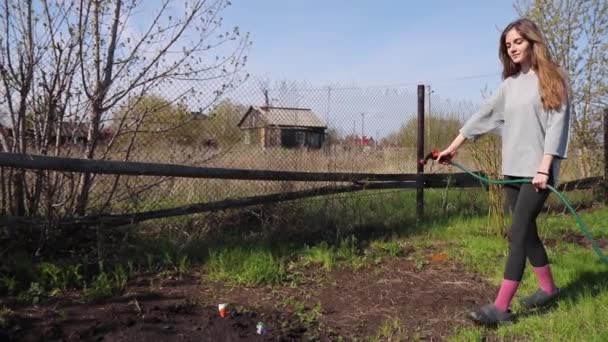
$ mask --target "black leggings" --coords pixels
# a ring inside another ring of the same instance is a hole
[[[539,237],[536,223],[536,219],[543,207],[544,203],[551,191],[547,189],[536,191],[534,185],[526,183],[527,184],[508,184],[504,186],[506,199],[505,206],[505,210],[512,215],[512,224],[510,230],[510,249],[504,274],[505,279],[516,281],[521,281],[525,266],[526,258],[528,258],[533,267],[542,267],[548,264],[548,258],[544,247]],[[505,179],[522,179],[519,177],[505,176]],[[554,184],[551,175],[548,184]]]

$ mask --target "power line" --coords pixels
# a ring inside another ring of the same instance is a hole
[[[417,85],[423,83],[437,84],[442,83],[462,81],[466,80],[481,79],[498,76],[502,73],[495,72],[491,73],[480,74],[468,76],[464,76],[435,80],[428,80],[425,82],[412,82],[396,83],[380,85],[369,85],[347,86],[341,87],[335,86],[331,86],[331,90],[343,90],[366,89],[395,88]],[[300,91],[318,91],[323,90],[327,91],[328,86],[323,87],[314,87],[303,89],[297,89]]]

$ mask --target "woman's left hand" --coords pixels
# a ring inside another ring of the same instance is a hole
[[[546,189],[546,186],[549,178],[547,175],[541,174],[536,174],[532,181],[533,186],[534,185],[537,192],[542,189],[542,190]]]

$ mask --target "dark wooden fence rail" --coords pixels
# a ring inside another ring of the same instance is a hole
[[[85,172],[114,175],[155,176],[270,181],[344,182],[344,184],[300,191],[222,200],[215,202],[192,204],[175,208],[156,210],[146,212],[115,215],[96,215],[66,220],[56,224],[62,227],[74,229],[91,226],[116,226],[130,224],[155,219],[219,210],[301,199],[326,195],[367,190],[392,189],[419,189],[421,179],[424,188],[472,188],[485,186],[473,177],[465,173],[415,174],[332,173],[235,169],[196,167],[179,165],[80,159],[31,155],[19,155],[0,152],[0,167],[71,172]],[[26,226],[33,228],[48,224],[41,218],[5,216],[0,218],[0,227]],[[559,186],[560,191],[570,191],[578,189],[589,189],[603,185],[603,177],[594,177],[564,183]]]
[[[157,176],[195,178],[208,178],[237,180],[282,181],[333,182],[382,181],[409,181],[414,182],[419,179],[417,174],[392,174],[358,173],[305,172],[240,169],[197,167],[172,164],[164,164],[137,162],[127,162],[104,160],[93,160],[35,155],[12,154],[0,152],[0,167],[8,167],[26,169],[47,170],[69,172],[85,172],[98,174],[142,176]],[[436,180],[444,177],[438,176],[429,178]]]

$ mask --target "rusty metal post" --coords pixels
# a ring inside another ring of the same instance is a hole
[[[425,85],[418,85],[417,91],[418,101],[418,115],[417,146],[417,172],[418,178],[416,194],[416,220],[418,223],[422,219],[424,212],[424,184],[423,179],[424,165],[420,161],[424,159],[424,145],[425,137],[424,139],[425,125]]]

